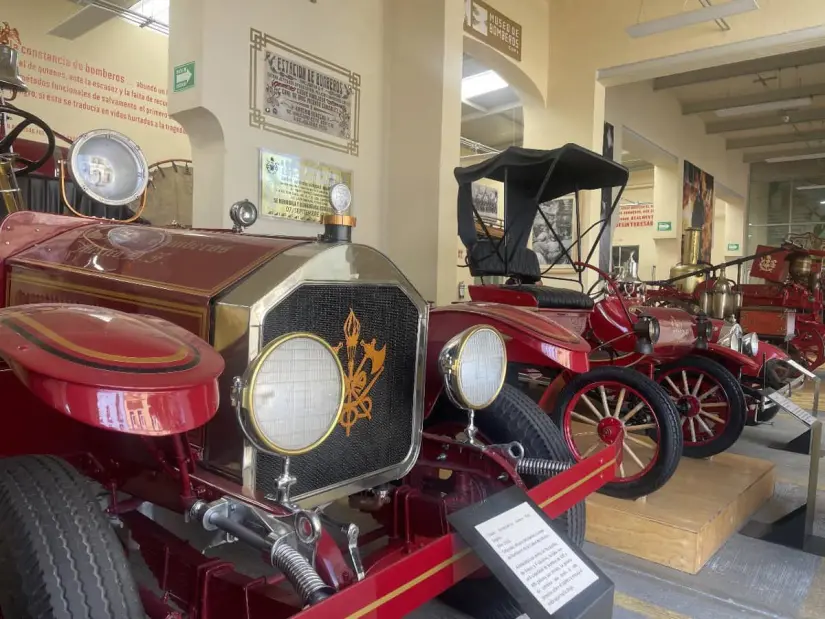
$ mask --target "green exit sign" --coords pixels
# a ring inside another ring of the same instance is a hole
[[[664,231],[672,231],[672,222],[668,221],[659,221],[661,222],[657,222],[657,231],[663,232]]]
[[[738,243],[728,243],[727,246],[727,250],[730,251],[739,251],[740,249],[740,244]]]
[[[195,87],[195,62],[190,62],[182,65],[175,66],[173,76],[174,80],[173,89],[174,92],[179,92]]]

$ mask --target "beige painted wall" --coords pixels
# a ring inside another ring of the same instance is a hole
[[[612,246],[639,245],[639,274],[642,279],[650,278],[651,266],[656,263],[656,249],[652,239],[652,233],[655,228],[655,224],[651,226],[639,227],[616,227],[613,233]],[[654,169],[635,171],[631,173],[627,188],[623,194],[624,198],[635,202],[654,203]]]
[[[109,128],[126,134],[141,146],[150,162],[171,158],[188,158],[190,153],[189,141],[179,124],[167,116],[167,71],[168,37],[136,26],[115,17],[75,40],[67,40],[47,33],[78,10],[78,5],[64,0],[0,0],[2,19],[18,30],[22,41],[20,72],[29,85],[30,92],[19,96],[14,103],[40,117],[55,130],[71,137],[92,129]],[[25,131],[26,139],[42,139],[42,132]]]
[[[629,39],[623,29],[638,18],[638,3],[598,0],[488,0],[524,27],[524,57],[518,64],[462,33],[463,3],[458,0],[351,0],[345,3],[272,0],[265,4],[237,3],[230,12],[220,0],[176,0],[172,5],[172,47],[170,55],[172,65],[196,59],[200,63],[198,87],[171,99],[171,108],[193,136],[195,166],[210,173],[200,176],[195,191],[199,225],[227,225],[226,207],[237,199],[257,196],[258,147],[312,158],[354,171],[354,213],[360,220],[354,239],[383,248],[430,298],[443,303],[456,298],[455,187],[451,168],[459,162],[460,62],[462,52],[473,53],[500,73],[525,96],[525,147],[550,148],[569,141],[600,149],[606,90],[595,78],[605,68],[785,32],[825,21],[825,5],[818,0],[765,1],[760,12],[736,18],[733,30],[723,33],[709,23],[674,33],[637,40]],[[361,146],[358,158],[248,127],[248,34],[251,26],[359,73],[362,78]],[[744,195],[748,192],[739,169],[721,156],[710,162],[702,148],[684,150],[681,140],[672,150],[678,157],[692,160]],[[657,171],[656,207],[677,209],[682,171]],[[257,224],[257,232],[315,234],[319,227],[274,220]],[[634,123],[634,130],[654,140],[675,118],[663,114]],[[664,0],[646,4],[642,20],[683,10],[683,0]],[[678,258],[677,229],[670,237],[661,237],[655,245],[670,258]],[[585,227],[597,217],[599,200],[584,196]],[[757,55],[777,52],[776,46],[761,45],[760,49],[730,53]],[[705,60],[692,56],[680,69],[699,68]],[[665,72],[670,59],[654,70]]]
[[[231,226],[227,211],[233,202],[246,198],[259,203],[259,149],[304,157],[353,172],[353,213],[358,219],[354,236],[357,241],[382,248],[382,184],[384,135],[382,129],[384,89],[383,71],[382,0],[353,0],[313,4],[309,2],[237,3],[230,11],[222,0],[178,0],[171,5],[170,64],[174,66],[195,60],[197,76],[195,88],[170,95],[170,111],[193,136],[193,161],[200,174],[194,188],[195,225]],[[249,120],[250,54],[250,31],[252,27],[361,75],[360,153],[354,156],[252,127]],[[320,225],[262,217],[252,230],[262,234],[315,235],[321,231]],[[219,33],[220,44],[214,44],[215,33]]]
[[[678,101],[670,91],[654,92],[650,81],[614,87],[606,89],[606,119],[615,125],[618,133],[624,126],[676,157],[677,162],[667,167],[656,167],[655,174],[660,182],[655,185],[655,221],[672,221],[674,230],[669,233],[658,233],[655,225],[647,231],[652,241],[641,255],[640,272],[643,279],[650,276],[652,266],[656,265],[657,277],[662,276],[679,260],[681,231],[682,177],[684,161],[687,160],[713,175],[716,182],[745,197],[748,191],[748,165],[743,163],[739,153],[727,151],[724,139],[706,134],[703,122],[697,117],[683,115]],[[734,206],[723,200],[717,200],[714,221],[714,242],[713,259],[720,262],[725,259],[727,242],[741,242],[741,205]],[[632,244],[619,241],[623,230],[618,228],[615,244]],[[730,223],[726,223],[728,210],[732,213]]]

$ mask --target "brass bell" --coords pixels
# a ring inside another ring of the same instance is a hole
[[[0,45],[0,88],[8,89],[14,92],[25,92],[30,89],[21,78],[19,74],[18,59],[18,51],[7,45]]]

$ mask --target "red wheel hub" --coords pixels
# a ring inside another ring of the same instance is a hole
[[[607,444],[611,444],[619,437],[624,425],[620,419],[613,417],[608,417],[599,421],[597,427],[597,432],[600,439]]]
[[[684,416],[691,418],[697,416],[701,409],[701,404],[698,398],[692,395],[683,395],[676,400],[676,405],[680,413]]]

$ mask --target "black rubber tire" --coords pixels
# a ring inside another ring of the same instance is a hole
[[[658,459],[649,472],[635,481],[617,481],[608,483],[601,489],[601,493],[618,498],[631,499],[643,497],[656,491],[666,484],[675,472],[682,454],[683,440],[679,416],[677,409],[665,390],[655,382],[636,370],[606,365],[574,377],[560,392],[551,415],[557,426],[561,427],[563,414],[573,397],[592,382],[610,381],[627,385],[639,393],[650,405],[661,430],[660,451]]]
[[[145,614],[121,544],[91,492],[89,482],[63,460],[46,456],[24,456],[0,460],[0,608],[4,619],[144,619]]]
[[[744,392],[742,386],[733,374],[721,364],[711,359],[696,355],[689,355],[676,361],[664,364],[657,369],[657,378],[665,371],[683,369],[688,372],[693,368],[697,368],[713,377],[724,393],[729,405],[729,422],[723,433],[716,439],[701,445],[692,445],[688,442],[684,442],[683,452],[684,456],[694,458],[707,458],[722,453],[731,447],[740,437],[747,422],[748,415]]]
[[[564,462],[573,462],[573,458],[559,430],[531,398],[515,387],[505,384],[496,400],[487,408],[480,411],[475,415],[475,423],[480,433],[495,443],[521,442],[527,457],[543,458]],[[517,603],[494,577],[486,578],[465,578],[440,596],[443,601],[457,610],[477,619],[515,619],[523,614]],[[577,546],[583,545],[585,530],[585,507],[583,501],[561,516],[568,536]],[[441,398],[427,421],[427,426],[442,422],[466,423],[466,413],[455,408],[445,398]],[[530,487],[538,484],[542,479],[524,476],[523,480]]]

